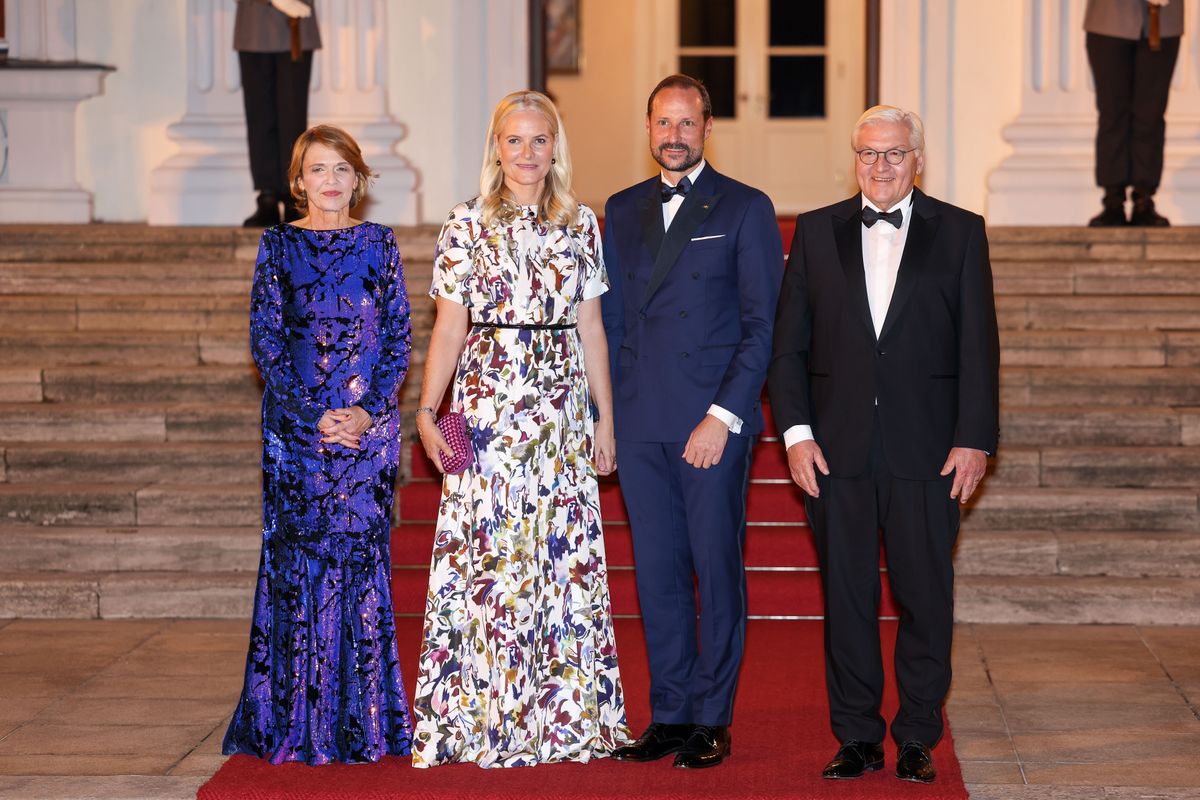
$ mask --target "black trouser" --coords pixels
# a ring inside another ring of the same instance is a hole
[[[1160,51],[1150,51],[1147,39],[1132,40],[1087,33],[1086,42],[1088,58],[1094,78],[1096,101],[1099,119],[1096,141],[1095,173],[1097,185],[1104,187],[1132,187],[1147,194],[1153,194],[1161,181],[1165,135],[1165,116],[1171,80],[1180,44],[1180,37],[1163,37]]]
[[[307,127],[307,113],[312,60],[312,51],[304,51],[299,61],[292,62],[290,53],[238,52],[248,135],[250,165],[255,189],[261,192],[273,192],[285,198],[289,196],[287,174],[294,142]]]
[[[953,625],[953,577],[952,550],[959,527],[959,505],[949,497],[953,476],[926,481],[905,480],[894,477],[888,468],[876,417],[869,468],[860,476],[848,478],[817,476],[821,497],[805,501],[820,560],[825,597],[825,658],[832,730],[840,741],[882,742],[888,728],[879,712],[884,684],[878,612],[881,593],[879,563],[879,529],[883,528],[889,583],[901,611],[894,658],[901,707],[890,728],[896,742],[915,740],[933,747],[943,733],[942,704],[950,686]]]

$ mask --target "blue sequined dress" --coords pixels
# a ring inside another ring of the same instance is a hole
[[[401,262],[391,229],[365,222],[345,230],[311,231],[284,224],[264,231],[252,287],[250,337],[253,356],[266,385],[263,400],[263,542],[243,692],[224,741],[223,753],[248,753],[272,762],[301,761],[311,764],[373,761],[410,752],[411,724],[398,661],[390,586],[390,518],[400,445],[396,397],[410,360],[410,320]],[[315,425],[326,409],[359,405],[372,416],[372,426],[360,438],[362,450],[322,444]]]

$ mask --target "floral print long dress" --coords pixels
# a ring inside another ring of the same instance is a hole
[[[390,586],[390,517],[400,448],[397,394],[410,362],[410,316],[400,257],[391,229],[365,222],[352,228],[315,232],[284,224],[264,231],[251,293],[250,348],[263,379],[263,540],[243,690],[223,744],[224,754],[245,753],[276,762],[367,762],[410,752],[410,717],[399,667]],[[361,450],[321,443],[316,425],[326,409],[359,405],[372,416],[372,424],[360,438]]]
[[[443,228],[437,249],[431,295],[467,305],[472,320],[452,389],[452,406],[466,416],[477,459],[462,475],[445,475],[433,552],[419,673],[415,691],[413,761],[418,768],[452,762],[474,762],[483,767],[506,767],[604,756],[629,740],[612,626],[596,472],[592,459],[593,426],[580,336],[575,328],[556,330],[507,328],[490,326],[575,323],[578,305],[607,291],[597,221],[591,210],[581,206],[578,225],[568,229],[536,220],[536,209],[526,206],[512,223],[482,226],[480,199],[455,206]]]

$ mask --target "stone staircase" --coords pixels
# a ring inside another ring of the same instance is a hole
[[[260,542],[260,383],[248,350],[248,298],[259,233],[237,229],[157,228],[136,225],[0,226],[0,340],[8,357],[0,372],[0,616],[71,617],[247,616]],[[436,227],[396,231],[413,291],[414,321],[422,346],[432,319],[432,303],[427,297]],[[424,346],[414,356],[415,375],[405,388],[415,398]]]
[[[95,225],[87,226],[0,226],[0,336],[7,356],[0,370],[0,617],[248,616],[259,547],[259,387],[247,348],[247,300],[258,234],[242,230]],[[988,622],[1200,623],[1200,229],[1106,231],[1024,227],[990,231],[1003,349],[1001,452],[992,475],[966,517],[957,555],[959,620]],[[414,363],[401,402],[413,408],[433,310],[427,296],[435,228],[398,229],[414,310]],[[760,445],[760,459],[782,458],[778,447]],[[415,557],[397,567],[424,569]]]

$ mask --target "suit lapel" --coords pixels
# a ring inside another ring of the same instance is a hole
[[[861,224],[862,220],[861,207],[861,195],[856,195],[834,211],[832,219],[836,244],[840,262],[844,273],[849,300],[861,322],[865,325],[874,340],[875,332],[870,310],[865,280],[865,270],[863,257]]]
[[[911,221],[899,267],[895,286],[879,338],[884,339],[895,325],[920,278],[921,271],[925,268],[939,224],[940,218],[920,189],[914,189]]]
[[[643,309],[662,284],[696,230],[717,205],[721,196],[713,192],[715,182],[711,165],[707,165],[694,186],[685,197],[684,201],[662,239],[656,256],[642,304]],[[661,201],[657,209],[660,231],[662,224]]]
[[[663,221],[660,186],[661,180],[655,180],[650,183],[650,191],[643,196],[639,203],[639,214],[642,228],[643,240],[647,247],[652,263],[656,258],[661,248],[664,236],[664,225]]]

